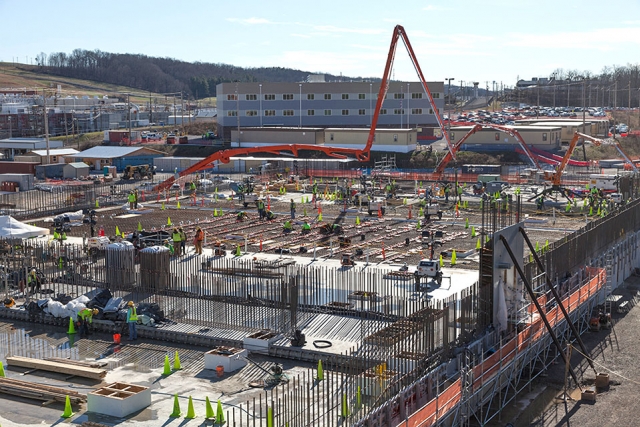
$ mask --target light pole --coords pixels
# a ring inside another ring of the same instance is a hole
[[[445,78],[446,81],[448,81],[448,91],[449,107],[448,112],[447,131],[447,135],[451,134],[450,133],[451,112],[451,81],[456,79],[454,78]]]
[[[302,120],[302,93],[301,91],[302,87],[302,83],[300,83],[299,86],[299,128],[301,128]]]
[[[10,116],[8,117],[9,125],[9,137],[11,140],[12,136],[12,117]]]
[[[259,93],[260,91],[259,97],[260,115],[260,127],[263,127],[263,120],[262,101],[262,84],[259,84]]]

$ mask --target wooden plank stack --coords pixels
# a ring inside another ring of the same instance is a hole
[[[45,360],[16,356],[8,356],[6,359],[8,366],[16,366],[40,370],[56,372],[74,376],[76,376],[99,380],[103,379],[106,375],[106,370],[98,368],[77,365],[68,363],[68,361],[61,362],[57,361]]]

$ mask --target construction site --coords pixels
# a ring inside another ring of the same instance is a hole
[[[85,426],[199,424],[245,426],[497,426],[515,420],[508,409],[561,365],[565,371],[556,375],[559,388],[587,403],[610,389],[609,373],[593,363],[590,355],[603,353],[597,342],[610,340],[616,323],[638,302],[638,294],[623,285],[640,264],[640,223],[637,175],[630,173],[615,178],[616,197],[597,186],[585,171],[568,163],[577,143],[604,142],[577,132],[556,169],[543,171],[523,140],[520,146],[536,172],[526,177],[517,169],[495,181],[509,185],[479,185],[479,176],[449,169],[464,138],[453,145],[443,132],[450,151],[432,173],[401,173],[385,162],[374,165],[371,176],[327,166],[308,175],[279,172],[242,177],[211,189],[189,186],[214,162],[228,163],[231,156],[261,152],[278,156],[319,149],[327,158],[368,160],[376,124],[375,116],[366,146],[358,149],[293,145],[223,150],[163,180],[131,201],[136,182],[90,183],[85,188],[69,186],[33,197],[21,193],[0,198],[4,211],[33,228],[34,239],[5,235],[0,250],[5,295],[0,336],[0,359],[4,362],[0,390],[12,403],[3,405],[2,426],[68,422]],[[384,77],[389,78],[398,39],[404,41],[427,93],[431,97],[403,27],[395,27]],[[126,341],[126,301],[133,301],[139,310],[138,340]],[[76,330],[77,307],[95,309],[89,337]],[[204,233],[202,254],[194,246],[197,229]],[[581,339],[589,330],[601,338],[594,344]],[[173,231],[183,230],[184,255]],[[384,79],[376,111],[385,99]],[[23,279],[34,270],[38,280]]]

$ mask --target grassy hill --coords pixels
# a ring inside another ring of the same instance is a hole
[[[39,67],[22,64],[15,64],[4,62],[0,62],[0,88],[24,88],[41,90],[45,88],[50,89],[56,89],[58,84],[62,86],[62,94],[65,96],[80,96],[85,95],[92,96],[96,95],[99,96],[106,95],[112,97],[120,96],[122,99],[126,93],[135,93],[140,94],[141,90],[124,86],[114,85],[106,83],[51,75],[37,72]],[[131,101],[143,103],[148,100],[148,94],[145,96],[131,96]],[[163,97],[163,95],[151,93],[152,97]]]

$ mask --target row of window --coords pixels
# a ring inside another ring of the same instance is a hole
[[[246,110],[244,115],[250,117],[259,116],[259,112],[256,110]],[[411,115],[422,115],[424,109],[420,108],[411,109]],[[282,116],[295,116],[295,110],[282,110]],[[394,109],[392,115],[402,115],[406,114],[406,109]],[[276,110],[264,110],[264,116],[276,116]],[[230,110],[226,112],[228,117],[237,117],[237,110]],[[317,110],[318,111],[323,111],[324,116],[332,116],[334,110],[327,109],[325,110]],[[356,110],[341,109],[341,115],[347,116]],[[363,116],[367,115],[367,109],[357,109],[357,115]],[[315,116],[316,110],[309,109],[305,111],[307,116]],[[388,115],[388,109],[380,109],[380,115]],[[429,114],[433,114],[433,110],[429,109]]]
[[[495,132],[494,139],[499,142],[504,135],[499,132]],[[542,133],[542,141],[545,142],[549,139],[547,133]],[[449,136],[451,140],[455,140],[455,132],[450,132]],[[552,141],[555,136],[555,133],[551,133]]]
[[[252,101],[258,100],[258,94],[245,94],[245,100]],[[276,94],[264,94],[263,98],[266,101],[272,101],[276,100]],[[289,93],[287,94],[281,94],[282,100],[294,100],[294,93]],[[417,93],[411,93],[411,99],[422,99],[423,95],[422,91]],[[238,94],[227,94],[227,101],[234,101],[238,100]],[[405,99],[405,93],[393,93],[393,99]],[[356,95],[358,100],[363,100],[367,99],[365,93],[361,93]],[[324,100],[332,100],[332,94],[326,93],[322,95]],[[350,100],[350,94],[345,93],[340,95],[342,100]],[[316,94],[306,94],[306,100],[315,100]],[[440,93],[432,93],[432,97],[436,99],[440,98]],[[387,94],[386,100],[390,94]],[[377,94],[373,94],[377,97]]]

